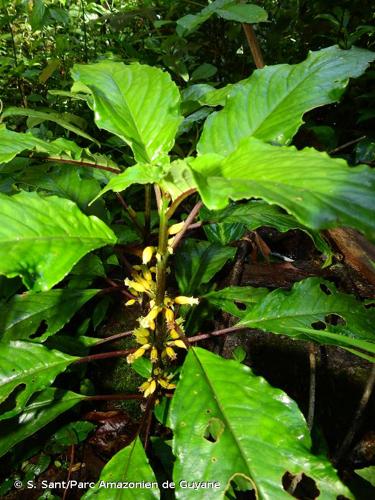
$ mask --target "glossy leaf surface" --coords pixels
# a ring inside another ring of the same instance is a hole
[[[75,81],[83,84],[91,91],[93,99],[92,108],[95,114],[95,121],[98,126],[118,136],[132,148],[136,161],[140,163],[150,163],[165,157],[172,147],[177,130],[182,120],[179,110],[180,97],[178,89],[168,74],[155,67],[146,66],[136,63],[127,66],[120,62],[104,61],[99,63],[87,65],[75,65],[72,71],[72,75]]]
[[[287,471],[293,474],[304,473],[314,480],[324,499],[335,500],[340,494],[352,498],[346,487],[342,484],[328,459],[311,453],[311,441],[306,423],[296,403],[283,392],[270,386],[263,378],[255,376],[249,368],[235,361],[226,360],[200,348],[191,348],[185,361],[171,407],[169,417],[174,434],[173,449],[176,459],[173,475],[176,483],[176,495],[178,499],[202,498],[202,490],[184,489],[178,486],[180,480],[197,481],[216,481],[220,483],[219,489],[207,488],[204,492],[204,498],[215,500],[224,498],[230,482],[238,476],[249,479],[259,499],[290,499],[290,495],[283,489],[282,478]]]
[[[56,418],[61,414],[69,410],[86,397],[70,391],[64,391],[50,387],[42,392],[26,406],[23,412],[13,419],[2,423],[0,429],[0,457],[11,451],[14,446],[34,434]]]
[[[149,463],[142,444],[138,436],[132,443],[113,456],[103,469],[98,482],[95,487],[91,489],[84,495],[83,499],[89,499],[96,498],[105,500],[112,499],[120,500],[159,499],[159,490],[154,473]],[[108,483],[122,483],[129,482],[140,483],[145,482],[153,485],[153,487],[147,488],[140,487],[117,489],[109,489],[99,485],[101,481]]]
[[[96,295],[99,290],[77,290],[66,288],[68,289],[57,289],[44,292],[29,292],[13,296],[10,301],[0,306],[0,341],[5,342],[10,340],[29,339],[42,343],[45,339],[59,331],[85,303]],[[45,331],[36,335],[35,334],[42,323],[46,326]]]
[[[375,57],[373,52],[357,48],[346,50],[333,46],[311,53],[304,62],[294,65],[281,64],[267,67],[255,71],[249,78],[230,88],[224,109],[209,116],[204,126],[202,135],[197,147],[199,154],[216,153],[226,156],[235,150],[243,138],[252,136],[266,141],[283,145],[289,143],[302,123],[302,115],[313,108],[338,101],[350,78],[360,76]]]
[[[309,148],[299,151],[292,147],[284,147],[273,146],[254,138],[243,140],[237,150],[225,159],[217,155],[206,155],[189,162],[194,170],[199,191],[206,206],[211,209],[223,209],[228,203],[229,199],[236,200],[253,197],[262,198],[269,203],[278,205],[294,216],[304,225],[315,230],[341,226],[351,226],[361,230],[371,239],[375,239],[375,221],[373,215],[375,208],[375,174],[368,166],[348,167],[344,160],[330,158],[327,154]]]
[[[0,416],[0,420],[11,418],[21,412],[30,398],[35,392],[43,390],[51,384],[59,373],[63,372],[76,358],[55,350],[50,350],[42,345],[28,342],[18,341],[12,341],[7,344],[0,344],[0,403],[8,401],[6,407],[9,406]]]
[[[88,217],[81,212],[75,204],[70,201],[53,196],[44,198],[35,193],[22,192],[14,196],[0,195],[1,210],[0,219],[0,273],[10,277],[21,276],[25,285],[35,291],[41,290],[46,291],[63,279],[70,270],[84,255],[90,251],[108,244],[113,244],[117,241],[114,233],[100,220],[93,216]]]

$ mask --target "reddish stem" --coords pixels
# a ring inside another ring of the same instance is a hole
[[[78,359],[79,360],[74,361],[74,364],[79,364],[93,361],[111,358],[122,357],[126,356],[131,353],[137,350],[137,348],[130,348],[132,349],[122,350],[112,351],[104,353],[94,354],[83,357]]]

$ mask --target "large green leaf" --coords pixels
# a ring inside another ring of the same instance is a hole
[[[33,150],[40,152],[47,153],[51,155],[59,155],[64,152],[72,152],[76,154],[82,150],[74,142],[63,139],[58,139],[49,143],[30,134],[19,133],[6,129],[5,125],[0,124],[0,163],[11,161],[14,157],[23,151],[28,150]]]
[[[280,334],[286,334],[292,337],[299,337],[297,328],[302,327],[311,328],[317,322],[328,324],[329,316],[333,314],[339,316],[344,322],[345,328],[331,327],[332,331],[341,331],[349,336],[371,342],[375,342],[373,327],[375,323],[375,309],[366,309],[366,307],[352,296],[338,292],[333,284],[315,277],[306,279],[295,284],[290,292],[278,289],[271,292],[260,301],[243,311],[239,310],[236,315],[241,318],[239,325]]]
[[[122,173],[112,178],[102,191],[93,199],[95,200],[108,191],[120,192],[126,189],[133,184],[151,184],[155,183],[167,191],[173,200],[185,193],[196,189],[196,183],[191,170],[185,160],[177,160],[169,164],[163,166],[157,165],[146,165],[138,164],[128,168]]]
[[[5,342],[10,340],[25,339],[31,339],[41,343],[47,338],[60,330],[85,303],[97,294],[99,290],[77,290],[69,289],[61,289],[51,290],[44,292],[29,292],[14,296],[9,302],[5,303],[0,306],[0,341]],[[38,328],[44,324],[46,328],[38,334]]]
[[[350,78],[360,76],[371,61],[375,59],[375,53],[354,47],[349,50],[342,50],[334,46],[310,53],[304,62],[294,65],[283,64],[266,67],[256,71],[246,80],[231,88],[224,109],[209,116],[204,126],[202,135],[197,147],[200,154],[215,152],[225,156],[236,149],[241,139],[252,136],[279,144],[289,144],[302,122],[302,117],[304,113],[316,107],[335,102],[339,99]]]
[[[42,345],[28,342],[18,341],[12,341],[7,344],[0,344],[0,401],[3,407],[3,412],[0,416],[0,420],[7,419],[19,414],[23,409],[32,395],[36,392],[44,389],[52,383],[58,374],[65,370],[70,364],[78,358],[62,353],[56,350],[50,350]]]
[[[63,116],[58,113],[52,112],[45,112],[37,110],[33,110],[28,108],[9,107],[4,110],[2,114],[2,119],[11,116],[25,116],[39,119],[45,121],[51,121],[70,131],[95,143],[100,147],[100,143],[95,139],[73,124],[69,121]]]
[[[244,307],[248,308],[259,302],[263,299],[270,293],[267,288],[259,287],[259,288],[243,286],[232,286],[218,290],[212,291],[204,295],[203,298],[207,300],[212,304],[221,309],[237,317],[242,317],[244,314]],[[241,304],[243,308],[239,308],[237,304]]]
[[[243,139],[237,150],[225,158],[213,154],[201,156],[190,162],[194,171],[199,191],[206,206],[211,209],[222,209],[227,205],[229,199],[237,200],[254,197],[265,199],[269,203],[277,204],[293,215],[304,225],[315,230],[341,226],[351,226],[361,230],[371,239],[375,239],[375,220],[373,216],[375,209],[375,172],[368,167],[362,166],[350,168],[343,159],[332,159],[326,154],[310,148],[298,151],[293,147],[285,147],[273,146],[254,138]]]
[[[125,65],[119,62],[105,61],[99,63],[87,65],[74,65],[72,75],[75,81],[85,85],[91,91],[93,99],[92,107],[95,114],[95,121],[98,126],[120,137],[132,148],[136,161],[140,163],[149,163],[165,157],[172,147],[177,130],[183,118],[179,113],[180,95],[177,87],[172,81],[169,75],[157,68],[138,64]]]
[[[292,216],[283,212],[281,209],[274,205],[270,205],[261,201],[253,201],[243,204],[234,204],[221,211],[216,211],[200,210],[200,218],[211,223],[243,224],[248,230],[255,230],[263,226],[275,228],[281,232],[286,232],[293,229],[300,229],[308,234],[318,249],[327,256],[327,260],[326,265],[330,263],[333,253],[327,241],[319,233],[311,232],[307,227],[300,223]]]
[[[181,499],[202,498],[202,490],[183,489],[179,481],[200,482],[215,481],[220,486],[204,489],[204,499],[215,500],[223,499],[231,481],[247,477],[256,491],[256,497],[260,500],[292,498],[282,487],[282,478],[286,472],[296,475],[302,472],[314,480],[324,500],[335,500],[340,495],[352,498],[326,457],[312,455],[311,450],[311,441],[306,423],[297,405],[283,391],[271,387],[263,378],[255,376],[249,368],[235,361],[223,359],[201,348],[191,348],[185,361],[171,407],[169,417],[174,434],[173,449],[176,459],[173,476],[176,484],[176,497]]]
[[[235,248],[225,247],[205,241],[200,241],[192,239],[187,239],[181,246],[176,254],[175,263],[175,269],[176,277],[180,292],[183,294],[193,294],[199,291],[202,284],[208,283],[214,276],[224,265],[228,260],[234,257],[236,250]]]
[[[51,387],[41,392],[32,402],[30,402],[26,407],[22,413],[13,419],[2,423],[0,429],[0,457],[4,455],[9,451],[17,444],[34,434],[57,417],[62,413],[70,409],[86,397],[69,391],[64,391]]]
[[[252,4],[239,4],[233,0],[215,0],[206,7],[196,14],[189,14],[177,20],[177,33],[181,36],[183,36],[193,32],[203,23],[209,19],[214,14],[215,14],[222,18],[239,22],[252,23],[262,22],[267,20],[267,12],[259,6]]]
[[[150,466],[142,444],[138,436],[132,443],[113,456],[111,460],[106,464],[95,487],[89,490],[83,497],[85,499],[90,499],[94,498],[106,500],[139,500],[160,499],[160,494],[158,486],[153,470]],[[125,486],[119,489],[100,486],[101,483],[121,483]],[[134,483],[138,485],[133,487],[131,485],[126,488],[125,484]],[[143,484],[148,485],[143,487]]]
[[[22,192],[14,196],[7,196],[0,194],[0,273],[10,277],[20,275],[27,287],[37,291],[41,290],[46,291],[60,281],[83,256],[90,251],[108,244],[113,244],[117,241],[114,233],[98,218],[84,215],[73,202],[53,196],[44,198],[35,193]]]

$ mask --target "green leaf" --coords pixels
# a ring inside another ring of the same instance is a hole
[[[375,466],[372,466],[361,469],[359,469],[355,470],[355,473],[367,481],[374,487],[375,487]]]
[[[229,199],[236,200],[255,197],[264,199],[269,203],[279,205],[293,215],[304,225],[314,230],[343,226],[350,226],[361,230],[371,239],[375,239],[375,221],[373,215],[375,208],[374,190],[375,186],[375,174],[369,167],[363,166],[349,168],[344,160],[331,158],[326,154],[309,148],[299,151],[292,147],[285,147],[272,146],[254,138],[243,139],[238,149],[225,159],[213,154],[201,156],[189,162],[194,171],[199,191],[206,206],[211,209],[222,209],[227,205]]]
[[[182,118],[179,112],[180,96],[177,86],[173,83],[169,75],[157,68],[138,64],[125,65],[118,62],[104,61],[99,63],[87,65],[74,65],[72,72],[73,79],[89,88],[92,94],[93,100],[92,108],[95,113],[95,121],[98,126],[118,136],[132,148],[136,161],[140,163],[150,163],[164,158],[173,146],[176,133]]]
[[[85,500],[95,498],[106,500],[138,500],[142,497],[142,500],[157,499],[161,497],[154,473],[150,466],[142,444],[138,436],[132,443],[113,456],[111,460],[106,464],[95,487],[89,490],[83,497]],[[117,489],[113,489],[104,488],[99,486],[101,482],[108,483],[115,482],[140,483],[140,487]],[[149,485],[148,487],[142,487],[143,482]]]
[[[73,362],[78,358],[64,354],[55,350],[50,350],[42,345],[28,342],[16,341],[12,341],[7,344],[0,344],[0,402],[4,408],[5,412],[0,415],[0,420],[11,418],[21,412],[30,398],[35,392],[43,390],[51,384],[59,373],[63,371]]]
[[[203,209],[200,212],[200,218],[205,221],[216,223],[240,224],[244,225],[247,229],[252,231],[264,226],[275,228],[281,232],[286,232],[293,229],[299,229],[305,232],[311,238],[315,245],[326,257],[325,266],[329,265],[332,259],[333,253],[331,248],[327,241],[319,233],[310,231],[305,225],[301,224],[292,216],[283,212],[279,207],[260,201],[251,201],[251,202],[240,204],[234,204],[221,211],[210,211]]]
[[[289,144],[299,127],[303,122],[302,117],[304,113],[316,107],[335,102],[340,98],[350,78],[360,76],[375,57],[374,53],[363,49],[353,48],[349,50],[342,50],[334,46],[310,53],[304,62],[294,65],[285,64],[270,66],[257,70],[246,80],[241,81],[237,86],[231,87],[224,109],[211,115],[207,120],[197,147],[199,154],[216,153],[226,156],[235,150],[243,138],[253,136],[262,140],[280,144]]]
[[[63,152],[72,152],[76,153],[82,150],[74,142],[63,139],[58,139],[49,143],[37,138],[30,134],[19,133],[6,129],[5,125],[0,124],[0,163],[5,163],[10,161],[18,154],[26,150],[33,150],[40,152],[47,153],[51,155],[59,155]]]
[[[243,6],[237,5],[235,1],[231,0],[215,0],[206,7],[196,14],[189,14],[177,20],[177,26],[176,30],[179,36],[184,36],[189,34],[196,30],[201,24],[205,22],[214,14],[216,14],[226,19],[242,22],[255,23],[261,22],[267,20],[267,12],[259,6],[253,4],[241,5]]]
[[[329,315],[335,314],[344,320],[345,329],[340,329],[343,333],[354,338],[372,342],[375,342],[373,327],[375,323],[375,309],[367,309],[362,303],[358,301],[352,296],[338,292],[333,284],[314,277],[296,283],[290,291],[278,289],[271,292],[244,313],[239,325],[298,338],[298,332],[296,328],[305,327],[312,328],[314,323],[321,322],[328,325]],[[334,331],[335,327],[327,327]]]
[[[315,481],[322,497],[327,500],[335,500],[340,495],[352,498],[346,487],[342,484],[327,457],[312,455],[311,450],[311,441],[306,423],[296,403],[283,392],[270,386],[263,378],[255,376],[249,368],[232,360],[225,360],[201,348],[191,348],[185,361],[169,414],[169,419],[174,432],[173,449],[176,459],[173,476],[176,484],[176,496],[181,499],[192,499],[192,491],[179,487],[179,481],[214,481],[219,483],[219,488],[205,488],[204,498],[208,500],[223,499],[231,481],[241,477],[251,482],[258,499],[291,499],[290,495],[283,489],[282,479],[286,471],[294,475],[304,473]],[[202,494],[199,490],[195,496],[199,499]]]
[[[84,421],[75,421],[65,425],[52,435],[45,448],[46,453],[61,453],[67,446],[76,445],[85,440],[88,436],[96,427],[96,425],[90,422]]]
[[[226,245],[234,241],[241,239],[245,232],[246,228],[243,224],[239,223],[219,223],[217,224],[209,224],[204,226],[203,228],[208,240],[212,243],[217,243],[222,245]]]
[[[216,291],[212,291],[206,294],[202,297],[217,307],[233,315],[234,316],[242,318],[246,314],[246,310],[255,304],[260,302],[271,292],[266,288],[260,288],[241,286],[232,286]],[[237,304],[241,304],[246,307],[239,308]]]
[[[44,121],[51,121],[64,128],[78,135],[91,141],[100,146],[100,142],[99,142],[88,134],[68,121],[61,115],[59,113],[51,112],[44,112],[27,108],[7,107],[2,114],[2,119],[11,116],[25,116],[38,119]]]
[[[4,304],[0,305],[0,338],[1,342],[6,342],[10,340],[27,339],[34,340],[38,342],[42,342],[46,339],[60,330],[85,303],[97,294],[99,290],[56,289],[44,292],[29,292],[14,296],[10,301]],[[46,327],[42,333],[35,335],[35,333],[43,323]]]
[[[44,24],[46,11],[46,7],[43,0],[34,0],[28,5],[32,5],[31,12],[30,10],[29,17],[29,21],[31,26],[33,30],[38,30],[42,28]]]
[[[73,202],[53,196],[42,199],[37,193],[22,192],[14,196],[0,195],[1,212],[0,217],[0,273],[8,277],[21,276],[25,285],[35,291],[41,290],[46,291],[58,283],[85,254],[97,248],[117,242],[113,232],[100,220],[93,216],[88,217],[82,213]]]
[[[13,419],[6,422],[2,422],[0,429],[0,457],[4,455],[11,450],[17,444],[34,434],[61,414],[70,409],[84,399],[84,396],[68,391],[64,391],[54,388],[48,388],[41,393],[31,402],[27,406],[22,413]]]
[[[138,164],[128,168],[122,173],[113,177],[110,181],[93,200],[92,203],[108,191],[119,192],[126,190],[129,187],[134,184],[151,184],[160,182],[164,174],[164,169],[160,166]]]
[[[200,290],[201,285],[209,282],[228,260],[233,258],[236,252],[235,248],[226,247],[216,244],[212,244],[206,241],[200,241],[192,239],[187,239],[181,246],[176,254],[175,261],[175,267],[176,279],[181,293],[185,295],[192,295]]]

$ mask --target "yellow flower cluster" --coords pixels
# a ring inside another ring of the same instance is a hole
[[[134,266],[131,278],[125,279],[125,283],[135,298],[128,301],[125,305],[130,306],[137,302],[141,304],[145,296],[148,298],[149,311],[146,316],[138,317],[139,327],[134,330],[133,334],[140,347],[134,352],[127,356],[127,360],[130,364],[148,352],[151,363],[161,365],[177,359],[175,348],[187,349],[184,339],[183,318],[175,316],[175,305],[193,305],[198,304],[198,299],[193,297],[179,296],[172,298],[166,295],[162,305],[156,305],[156,267],[147,267],[153,258],[154,254],[158,257],[155,247],[145,247],[142,256],[142,265]],[[155,366],[152,375],[140,388],[146,397],[154,392],[158,385],[166,389],[173,389],[175,385],[170,383],[170,375],[160,372],[160,368]],[[159,323],[162,331],[157,331],[158,339],[156,335],[156,327]]]

